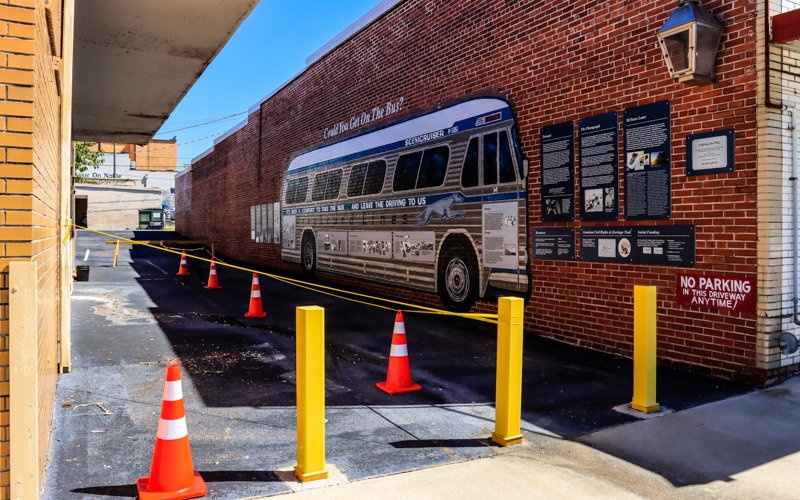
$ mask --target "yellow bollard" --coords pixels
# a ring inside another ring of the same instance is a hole
[[[120,246],[120,242],[118,240],[116,243],[116,246],[114,258],[113,267],[116,267],[118,263],[118,259]]]
[[[325,397],[324,340],[324,309],[316,306],[298,307],[296,311],[297,333],[296,341],[297,371],[297,452],[298,464],[295,468],[295,474],[301,482],[329,478],[325,465]]]
[[[647,286],[634,286],[634,347],[633,351],[634,367],[634,393],[631,408],[647,413],[658,411],[660,407],[656,400],[656,357],[657,335],[657,287]]]
[[[521,419],[523,323],[524,299],[512,297],[501,297],[498,303],[497,373],[496,388],[496,420],[495,431],[492,435],[493,441],[504,446],[510,446],[522,443],[521,426]]]

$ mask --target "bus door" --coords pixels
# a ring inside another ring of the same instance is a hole
[[[502,249],[504,265],[492,265],[489,278],[489,285],[499,289],[517,292],[523,291],[520,281],[519,266],[520,239],[519,235],[521,219],[519,206],[520,194],[520,184],[512,155],[514,144],[506,128],[482,134],[482,172],[483,204],[497,204],[504,207],[504,224],[515,229],[518,236],[512,245],[505,241]]]

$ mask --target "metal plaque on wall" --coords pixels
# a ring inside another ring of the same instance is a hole
[[[580,257],[582,261],[623,263],[693,267],[696,262],[696,241],[694,225],[669,225],[667,226],[618,226],[581,228],[581,242]]]
[[[574,121],[561,123],[543,127],[540,132],[541,162],[541,190],[542,222],[567,222],[574,221],[575,217],[574,167],[575,163],[574,146]]]

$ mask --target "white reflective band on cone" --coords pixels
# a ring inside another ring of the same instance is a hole
[[[259,284],[259,280],[257,277],[255,279],[254,277],[253,284]]]
[[[260,298],[261,296],[260,291],[258,290],[254,290],[252,293],[252,297],[255,298]]]
[[[211,271],[211,275],[215,275],[217,274],[216,269],[212,269]]]
[[[400,322],[402,323],[395,323],[394,328],[394,333],[400,333],[404,334],[406,333],[405,329],[404,322]]]
[[[392,344],[391,349],[390,356],[395,357],[405,357],[408,355],[407,344],[399,345]]]
[[[183,438],[188,436],[188,432],[186,424],[185,417],[177,420],[168,420],[160,419],[157,434],[157,439],[168,440],[174,440]]]
[[[181,383],[179,379],[178,381],[166,381],[165,386],[163,397],[163,401],[177,401],[183,399],[182,393]]]

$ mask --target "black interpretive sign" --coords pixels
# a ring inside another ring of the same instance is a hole
[[[541,128],[540,142],[541,146],[541,187],[542,221],[547,222],[566,222],[574,220],[574,204],[575,200],[574,183],[574,122],[570,121]]]
[[[543,260],[555,260],[574,261],[576,257],[575,249],[576,237],[574,227],[535,227],[532,229],[533,251],[533,258]]]
[[[625,198],[625,216],[627,220],[663,220],[671,218],[671,162],[670,101],[661,101],[650,104],[624,110],[623,117],[624,124]]]
[[[696,241],[694,225],[671,225],[669,226],[627,226],[589,227],[581,229],[581,261],[606,262],[693,267],[696,261]]]
[[[735,129],[726,129],[718,131],[689,135],[686,139],[686,160],[688,176],[704,175],[735,172]]]
[[[619,219],[618,134],[618,115],[615,111],[579,120],[579,164],[581,221],[614,221]]]

